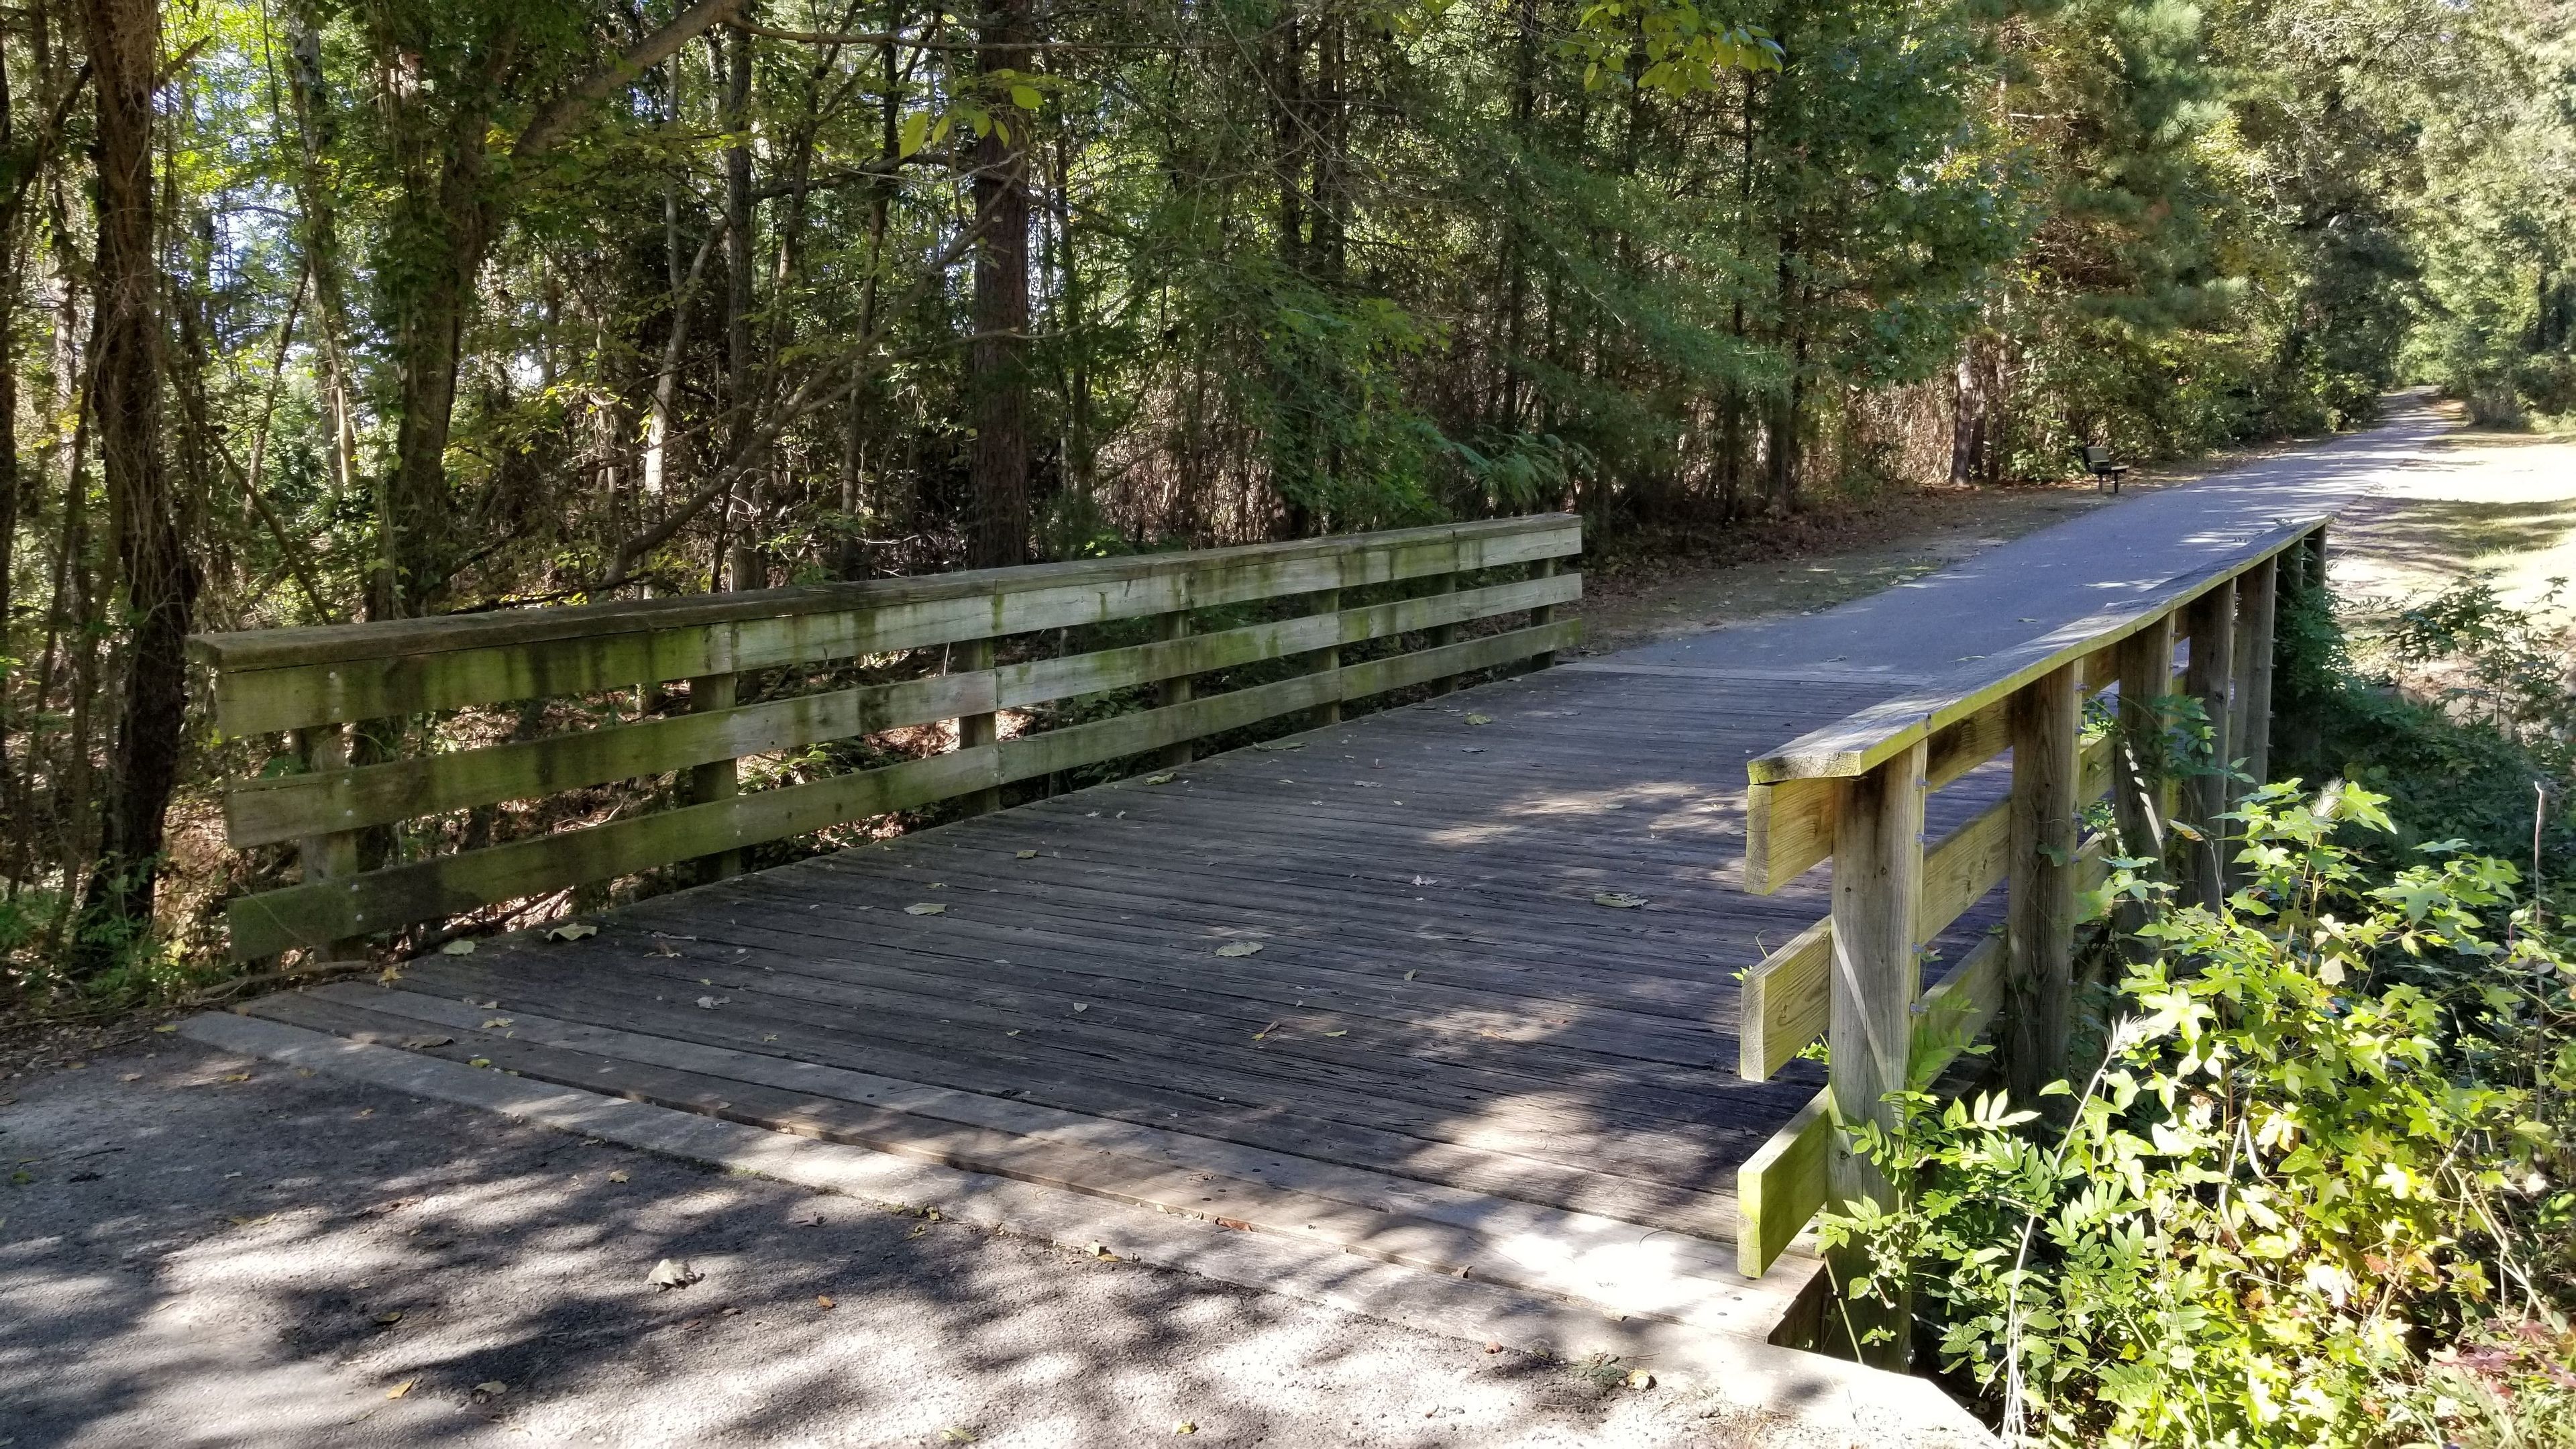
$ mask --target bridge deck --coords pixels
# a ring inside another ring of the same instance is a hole
[[[1822,1068],[1801,1061],[1763,1084],[1737,1077],[1737,973],[1826,912],[1822,872],[1768,898],[1740,890],[1745,758],[1890,694],[1890,682],[1836,674],[1625,666],[1612,659],[1528,675],[1148,775],[653,900],[604,915],[588,940],[487,942],[477,954],[410,962],[397,984],[345,983],[251,1002],[250,1014],[489,1065],[541,1079],[1146,1204],[1741,1332],[1768,1334],[1815,1270],[1794,1255],[1756,1284],[1732,1273],[1735,1169],[1818,1090]],[[1996,797],[1982,776],[1931,797],[1935,836]],[[1953,936],[1982,931],[1992,912],[1971,912]]]

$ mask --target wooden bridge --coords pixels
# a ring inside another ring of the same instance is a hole
[[[227,795],[229,837],[273,885],[231,903],[233,952],[313,967],[400,948],[400,965],[253,1000],[249,1015],[574,1086],[1068,1189],[1723,1332],[1793,1342],[1813,1335],[1819,1261],[1792,1246],[1829,1191],[1878,1191],[1830,1125],[1880,1113],[1884,1089],[1938,1071],[2000,1011],[2003,1070],[2031,1086],[2063,1064],[2077,890],[2102,853],[2078,823],[2083,803],[2113,792],[2130,841],[2219,813],[2216,786],[2114,768],[2113,736],[2087,731],[2083,701],[2107,688],[2135,714],[2174,692],[2177,627],[2223,754],[2261,770],[2275,589],[2316,579],[2323,532],[2313,520],[2276,529],[2148,599],[1908,688],[1834,664],[1751,670],[1554,659],[1576,642],[1578,520],[1544,516],[1297,543],[773,591],[199,638],[225,736],[276,738],[273,763]]]

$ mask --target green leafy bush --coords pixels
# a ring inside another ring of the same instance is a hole
[[[2104,1061],[2078,1089],[2060,1082],[2042,1104],[1895,1094],[1896,1128],[1864,1127],[1858,1144],[1898,1188],[1894,1204],[1825,1219],[1826,1242],[1856,1246],[1867,1269],[1845,1285],[1854,1296],[1912,1294],[1924,1346],[1978,1394],[2016,1441],[2092,1445],[2439,1444],[2482,1403],[2456,1368],[2529,1322],[2564,1350],[2554,1297],[2567,1282],[2571,1116],[2563,1103],[2576,1082],[2570,956],[2516,897],[2516,866],[2435,844],[2395,871],[2378,868],[2350,845],[2355,832],[2391,832],[2382,796],[2340,785],[2309,798],[2287,783],[2259,789],[2238,812],[2248,882],[2217,908],[2174,906],[2165,884],[2122,870],[2112,893],[2148,903],[2153,956],[2122,979]],[[2520,1376],[2550,1392],[2557,1381],[2537,1368]]]

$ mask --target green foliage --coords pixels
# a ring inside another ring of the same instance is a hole
[[[2425,1350],[2541,1314],[2560,1291],[2576,1144],[2563,1096],[2575,1084],[2576,964],[2514,895],[2520,876],[2509,862],[2433,849],[2391,873],[2373,867],[2344,843],[2352,831],[2387,831],[2383,798],[2343,785],[2311,797],[2287,783],[2258,790],[2237,813],[2250,880],[2219,907],[2171,907],[2162,884],[2127,876],[2114,889],[2163,905],[2141,933],[2156,953],[2124,978],[2104,1060],[2079,1091],[2026,1107],[1898,1093],[1896,1130],[1865,1127],[1858,1145],[1898,1186],[1895,1204],[1826,1219],[1826,1240],[1864,1246],[1869,1270],[1848,1285],[1855,1296],[1910,1287],[1943,1365],[1979,1387],[2019,1441],[2097,1445],[2403,1444],[2432,1423]]]
[[[2283,598],[2274,695],[2281,718],[2297,723],[2275,740],[2276,772],[2348,778],[2390,798],[2405,832],[2380,853],[2384,864],[2417,840],[2463,840],[2475,851],[2525,862],[2555,862],[2537,886],[2546,899],[2564,898],[2576,858],[2576,703],[2576,670],[2565,645],[2569,620],[2546,599],[2531,609],[2506,607],[2484,581],[2470,580],[2392,611],[2356,641],[2347,637],[2336,600],[2322,592]]]

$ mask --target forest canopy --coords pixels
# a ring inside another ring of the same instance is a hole
[[[213,744],[180,650],[186,633],[869,577],[1572,507],[1600,538],[1707,536],[1878,487],[2059,477],[2084,443],[2145,457],[2358,423],[2392,381],[2438,381],[2489,423],[2576,410],[2576,50],[2557,0],[1769,0],[1704,10],[1692,0],[998,0],[960,12],[890,0],[31,0],[0,13],[0,817],[14,919],[59,921],[80,900],[93,970],[150,918],[170,802],[199,788]]]

